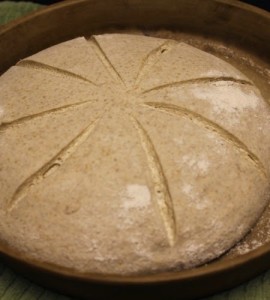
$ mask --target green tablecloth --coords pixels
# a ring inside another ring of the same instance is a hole
[[[26,2],[22,1],[15,3],[11,1],[2,1],[4,2],[0,2],[0,24],[2,24],[6,23],[11,20],[15,19],[41,7],[43,7],[41,5],[32,3],[30,2]]]
[[[72,299],[52,292],[36,285],[16,274],[6,266],[4,266],[0,261],[0,300],[68,300]],[[237,288],[215,296],[203,300],[270,300],[270,271]],[[11,1],[2,1],[0,4],[0,24],[4,24],[11,20],[19,17],[36,9],[41,7],[40,5],[21,1],[13,4]],[[103,0],[96,0],[101,1]]]

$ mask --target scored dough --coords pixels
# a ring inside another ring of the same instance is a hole
[[[127,34],[104,34],[87,39],[79,38],[54,46],[21,61],[0,77],[0,192],[0,242],[8,245],[29,259],[83,272],[122,274],[141,274],[194,267],[217,257],[228,250],[251,229],[269,202],[270,186],[270,106],[251,81],[234,67],[218,58],[186,44],[175,41]]]

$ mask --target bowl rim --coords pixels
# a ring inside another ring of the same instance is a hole
[[[173,271],[161,272],[150,274],[129,275],[103,274],[86,272],[82,272],[69,268],[50,263],[44,263],[30,258],[25,255],[23,255],[18,251],[6,245],[4,246],[0,244],[0,252],[4,257],[20,263],[42,271],[56,275],[60,275],[66,278],[91,282],[105,283],[113,284],[138,285],[145,284],[149,285],[179,281],[188,281],[202,278],[206,276],[210,277],[239,268],[252,260],[258,260],[262,259],[266,256],[270,256],[270,241],[264,245],[259,247],[256,249],[242,255],[230,259],[211,261],[201,266],[179,271]]]
[[[0,26],[0,36],[6,32],[18,27],[22,24],[29,21],[33,20],[41,15],[48,14],[52,11],[60,10],[64,7],[71,6],[75,4],[85,3],[87,1],[94,1],[92,0],[65,0],[65,1],[57,3],[47,6],[42,6],[36,10],[28,14],[17,19],[11,21],[4,25]],[[261,17],[268,19],[270,22],[270,12],[263,9],[241,1],[242,0],[211,0],[211,1],[239,8],[242,10],[253,13]]]

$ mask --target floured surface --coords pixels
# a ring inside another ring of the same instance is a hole
[[[103,35],[87,40],[79,38],[44,51],[21,62],[1,77],[0,84],[2,114],[0,132],[1,153],[0,158],[0,181],[2,194],[0,198],[0,239],[31,258],[84,272],[127,274],[144,273],[193,267],[217,257],[229,249],[251,229],[269,201],[270,107],[251,80],[229,64],[213,56],[185,44],[161,39],[124,35]]]

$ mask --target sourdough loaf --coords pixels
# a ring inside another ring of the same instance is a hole
[[[20,61],[0,78],[0,242],[8,245],[30,259],[83,272],[131,274],[190,268],[220,256],[244,236],[252,227],[269,201],[270,149],[270,107],[251,80],[225,61],[186,44],[169,40],[125,34],[104,34],[87,39],[79,38],[60,44]]]

